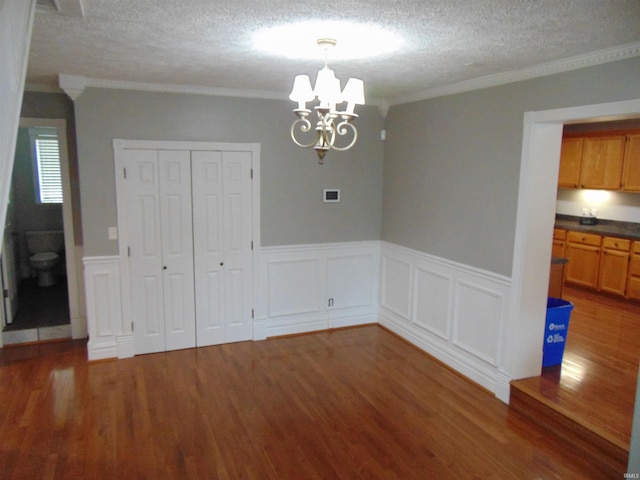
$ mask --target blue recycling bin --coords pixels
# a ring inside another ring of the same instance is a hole
[[[545,333],[543,351],[543,362],[542,367],[547,367],[561,364],[564,352],[569,325],[570,315],[574,307],[572,303],[558,298],[548,297],[547,306]]]

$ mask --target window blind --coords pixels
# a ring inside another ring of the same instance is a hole
[[[35,140],[39,188],[39,201],[42,203],[63,203],[63,196],[59,148],[58,140],[54,137],[42,136],[38,136]]]

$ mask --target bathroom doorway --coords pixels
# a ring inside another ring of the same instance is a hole
[[[71,185],[67,143],[66,121],[62,119],[39,119],[23,118],[20,123],[3,246],[2,265],[2,286],[4,294],[2,345],[39,342],[63,338],[81,338],[86,330],[82,305],[83,299],[80,284],[81,274],[80,267],[81,252],[74,240],[73,203],[71,199]],[[59,158],[59,167],[55,168],[55,158]]]

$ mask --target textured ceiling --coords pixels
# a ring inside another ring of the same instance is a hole
[[[420,92],[482,77],[516,71],[606,49],[640,42],[640,0],[630,0],[258,0],[82,0],[83,16],[38,10],[34,23],[27,82],[33,85],[57,85],[57,75],[61,73],[105,80],[252,90],[282,94],[285,99],[296,73],[312,74],[322,65],[320,52],[317,60],[293,60],[270,55],[254,50],[251,35],[259,29],[279,24],[313,19],[326,20],[344,20],[380,25],[402,36],[402,50],[395,53],[361,60],[329,61],[340,78],[355,76],[364,79],[368,96],[391,101]]]

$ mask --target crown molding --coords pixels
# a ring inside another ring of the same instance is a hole
[[[423,91],[395,97],[388,99],[389,105],[396,105],[415,102],[428,99],[502,85],[570,71],[640,56],[640,42],[637,42],[556,61],[518,70],[491,75],[434,88],[427,89]]]
[[[276,99],[280,100],[287,98],[288,94],[281,92],[259,90],[237,89],[175,84],[164,84],[113,80],[85,77],[79,77],[71,75],[60,75],[61,86],[64,90],[63,82],[63,78],[82,78],[84,81],[84,88],[88,87],[152,92],[167,93],[193,94],[215,96],[269,99]]]
[[[59,74],[59,81],[60,89],[69,95],[74,101],[83,93],[84,89],[88,87],[164,93],[191,94],[226,97],[249,98],[276,100],[288,100],[289,93],[263,90],[236,89],[175,84],[163,84],[102,79],[63,74]],[[373,106],[385,105],[388,112],[388,106],[383,99],[371,98],[367,100],[367,104]]]
[[[371,98],[366,101],[368,105],[377,106],[384,119],[390,106],[409,103],[486,88],[532,79],[640,56],[640,42],[621,46],[555,61],[523,69],[491,75],[385,99],[381,98]],[[60,88],[75,101],[87,87],[166,93],[191,94],[230,97],[284,100],[288,98],[288,93],[274,91],[239,89],[173,84],[166,84],[112,80],[61,74],[59,78]]]

